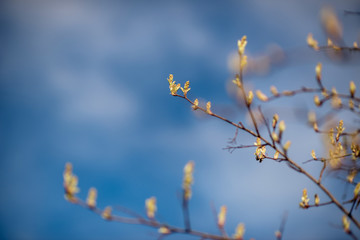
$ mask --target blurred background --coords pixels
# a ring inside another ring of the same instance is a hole
[[[359,52],[335,57],[310,49],[306,43],[306,37],[310,31],[321,45],[326,44],[327,34],[322,23],[320,11],[326,6],[331,6],[342,26],[338,41],[351,47],[355,40],[359,43],[360,29],[360,16],[343,11],[360,11],[360,2],[356,0],[340,1],[233,0],[227,1],[133,1],[2,0],[0,4],[0,177],[1,186],[0,213],[0,239],[157,239],[157,230],[146,227],[107,222],[91,212],[64,200],[62,178],[65,162],[71,162],[79,179],[80,197],[85,200],[89,187],[98,188],[98,207],[122,206],[144,214],[144,199],[157,196],[158,220],[174,225],[183,226],[180,196],[184,165],[191,159],[195,162],[193,197],[190,203],[191,221],[194,229],[218,234],[211,206],[228,205],[227,231],[231,236],[239,222],[246,223],[245,239],[274,239],[274,232],[279,228],[284,212],[289,212],[283,239],[346,239],[341,226],[342,213],[333,205],[305,210],[299,208],[303,188],[307,188],[312,203],[314,194],[318,193],[322,202],[328,201],[314,184],[282,163],[267,161],[255,162],[254,149],[244,149],[231,152],[224,150],[235,133],[235,129],[223,122],[195,114],[186,102],[169,95],[167,76],[174,73],[174,80],[181,83],[190,80],[190,98],[211,101],[213,111],[233,120],[246,122],[246,112],[236,101],[231,80],[234,75],[233,63],[238,41],[244,34],[249,38],[246,52],[255,63],[245,76],[248,89],[260,89],[268,95],[271,84],[277,86],[279,90],[296,89],[302,86],[316,87],[314,67],[322,61],[324,83],[327,87],[338,86],[338,91],[347,93],[350,80],[360,86]],[[270,118],[276,111],[287,126],[284,138],[293,141],[289,154],[299,163],[311,158],[310,153],[313,148],[319,156],[325,154],[321,140],[306,124],[308,110],[315,110],[312,95],[304,95],[263,104],[264,113]],[[352,188],[338,183],[333,174],[325,173],[324,184],[338,193],[336,197],[351,196]],[[245,134],[239,134],[237,144],[251,144],[256,140]],[[316,176],[321,166],[313,162],[303,166]],[[351,116],[344,115],[345,127],[358,126]],[[185,239],[183,235],[172,235],[167,239]],[[360,217],[358,210],[354,216]]]

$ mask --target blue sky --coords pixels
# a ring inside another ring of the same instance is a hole
[[[265,161],[260,165],[254,158],[252,150],[238,150],[231,154],[223,149],[234,134],[234,129],[222,122],[194,114],[186,103],[169,95],[167,76],[171,72],[179,83],[190,80],[190,97],[212,102],[214,111],[236,121],[246,122],[246,112],[237,107],[229,89],[229,83],[233,75],[229,62],[237,46],[237,40],[244,35],[248,36],[247,54],[251,57],[263,56],[275,49],[284,55],[284,59],[264,74],[249,73],[246,78],[248,88],[259,89],[268,94],[270,85],[275,85],[280,89],[294,89],[304,85],[315,86],[314,68],[318,61],[323,62],[323,74],[326,84],[339,86],[339,90],[347,91],[348,82],[352,80],[359,86],[359,55],[351,55],[343,62],[331,61],[323,53],[315,53],[306,46],[306,36],[310,31],[321,43],[327,40],[320,24],[319,11],[325,4],[333,6],[343,24],[344,40],[349,45],[359,40],[360,20],[358,16],[344,15],[343,10],[360,10],[359,1],[259,1],[255,0],[217,1],[84,1],[7,0],[0,3],[0,153],[1,161],[0,176],[2,195],[0,202],[0,239],[156,239],[156,231],[145,227],[106,222],[90,212],[65,201],[63,196],[62,173],[66,162],[71,162],[79,179],[80,197],[85,198],[88,190],[92,186],[98,189],[98,203],[100,207],[121,205],[144,214],[144,200],[155,195],[158,201],[158,216],[162,221],[181,226],[182,218],[178,195],[181,190],[182,168],[190,159],[195,161],[195,181],[193,198],[190,205],[193,227],[206,232],[217,233],[210,206],[228,205],[228,220],[226,228],[231,235],[238,222],[245,222],[246,238],[267,239],[272,238],[280,223],[284,210],[289,212],[284,239],[337,239],[345,237],[342,230],[333,225],[339,225],[342,214],[333,206],[303,211],[298,206],[303,188],[308,188],[310,197],[317,193],[325,202],[326,197],[309,181],[283,164]],[[299,162],[309,159],[311,150],[322,153],[321,137],[313,135],[305,123],[306,113],[300,116],[294,110],[294,104],[305,110],[315,109],[310,95],[264,104],[264,111],[270,116],[277,111],[288,127],[284,136],[293,142],[290,154]],[[327,174],[324,182],[332,189],[338,189],[340,199],[345,189]],[[243,133],[238,139],[239,143],[248,144],[256,141]],[[310,172],[318,173],[320,166],[313,163],[306,165]],[[168,239],[184,239],[175,234]],[[351,118],[344,123],[354,124]]]

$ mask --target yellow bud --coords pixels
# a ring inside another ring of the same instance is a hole
[[[189,81],[188,81],[184,84],[184,88],[181,87],[181,89],[185,97],[186,97],[187,93],[189,92],[191,88],[189,88]]]
[[[226,218],[227,207],[225,206],[221,206],[220,211],[220,213],[218,215],[218,224],[219,228],[223,228],[225,224]]]
[[[245,231],[245,225],[243,223],[239,223],[237,227],[234,235],[233,236],[234,239],[238,240],[243,239],[243,238]]]
[[[350,222],[345,214],[342,218],[343,228],[346,233],[350,233]]]
[[[89,208],[95,208],[96,206],[97,191],[96,188],[90,188],[88,194],[87,201],[86,201]]]
[[[272,123],[272,127],[275,128],[279,118],[278,114],[274,114]]]
[[[198,109],[199,101],[198,99],[195,99],[193,105],[192,106],[193,110],[197,110]]]
[[[276,142],[278,142],[279,138],[277,134],[274,132],[272,132],[272,139]]]
[[[109,205],[108,207],[106,207],[102,213],[102,217],[107,220],[111,220],[112,216],[111,213],[112,215],[112,209]]]
[[[321,102],[319,96],[315,95],[314,98],[314,102],[316,106],[320,106],[321,104]]]
[[[354,42],[353,45],[354,48],[358,48],[358,46],[357,42]]]
[[[278,159],[279,153],[277,150],[274,155],[274,158],[275,160]]]
[[[312,158],[316,160],[317,159],[316,156],[314,149],[313,151],[312,149],[311,154]]]
[[[353,183],[354,179],[357,174],[357,172],[354,168],[354,171],[353,169],[347,177],[347,181],[350,183]]]
[[[327,45],[329,46],[333,46],[333,43],[331,39],[329,37],[327,40]]]
[[[283,120],[281,122],[280,120],[279,126],[279,130],[280,132],[284,132],[286,128],[285,123]]]
[[[243,55],[244,53],[245,48],[247,43],[247,39],[246,35],[244,36],[243,36],[241,40],[238,40],[238,50],[240,55]]]
[[[357,198],[359,194],[360,190],[360,182],[358,183],[357,184],[354,190],[354,197]]]
[[[145,203],[146,211],[147,215],[149,219],[153,219],[155,217],[155,213],[157,210],[156,202],[156,198],[155,197],[151,197],[151,198],[146,199]]]
[[[260,100],[266,102],[264,101],[268,101],[268,97],[263,93],[259,90],[257,90],[256,93],[257,98]]]
[[[250,105],[251,104],[253,100],[253,96],[254,96],[252,91],[249,91],[247,98],[247,104]]]
[[[316,73],[316,77],[318,81],[321,81],[321,77],[322,65],[321,63],[318,63],[315,69]]]
[[[206,105],[206,111],[208,114],[212,114],[211,107],[211,103],[209,100]]]
[[[241,58],[240,63],[240,68],[243,69],[244,69],[248,62],[247,59],[247,55],[243,55]]]
[[[279,95],[277,88],[275,86],[271,86],[270,89],[271,93],[275,96]]]
[[[318,194],[315,194],[314,198],[315,198],[314,202],[315,200],[315,205],[318,206],[320,202],[320,198],[319,198]]]
[[[315,132],[318,132],[319,131],[317,123],[316,122],[313,124],[313,128]]]
[[[290,149],[291,141],[287,141],[283,147],[284,149],[284,151],[288,151],[289,147]]]
[[[313,36],[310,32],[307,37],[307,42],[308,46],[314,49],[315,50],[319,50],[318,43],[313,37]]]
[[[169,84],[173,82],[173,74],[169,74],[168,80]]]
[[[354,82],[352,80],[350,83],[350,94],[352,98],[354,97],[356,89],[356,86]]]
[[[163,226],[159,228],[158,231],[159,233],[163,235],[170,234],[171,232],[169,228],[164,226]]]

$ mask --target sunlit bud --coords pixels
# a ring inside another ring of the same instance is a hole
[[[272,139],[276,142],[280,141],[279,140],[279,139],[278,135],[274,132],[272,132]]]
[[[354,190],[354,196],[355,198],[358,197],[360,190],[360,182],[358,183],[357,184]]]
[[[257,98],[260,100],[266,102],[264,101],[268,101],[268,97],[263,93],[259,90],[257,90],[256,93]]]
[[[312,149],[311,154],[312,158],[316,160],[317,159],[316,156],[314,149],[313,151]]]
[[[350,183],[353,183],[354,179],[357,174],[357,172],[354,168],[354,171],[353,169],[347,177],[347,181]]]
[[[279,153],[277,150],[274,155],[274,158],[275,160],[278,159]]]
[[[247,39],[246,35],[244,36],[243,36],[241,40],[238,40],[238,50],[240,55],[243,55],[244,53],[245,48],[247,43]]]
[[[97,190],[94,188],[90,188],[88,194],[87,200],[86,201],[89,208],[95,208],[96,206]]]
[[[192,193],[191,188],[192,183],[193,185],[193,180],[194,162],[192,161],[190,161],[185,165],[184,170],[184,175],[183,184],[184,196],[185,200],[189,200],[191,197]]]
[[[252,103],[253,99],[254,96],[252,91],[249,91],[247,98],[247,104],[250,105]]]
[[[195,99],[193,105],[192,106],[193,110],[197,110],[198,109],[199,101],[198,99]]]
[[[271,93],[275,96],[277,96],[279,94],[277,88],[275,86],[271,86],[270,89]]]
[[[243,55],[241,58],[240,63],[240,68],[243,69],[244,69],[248,62],[247,59],[247,55]]]
[[[212,114],[211,107],[211,103],[209,100],[206,105],[206,111],[208,114]]]
[[[237,227],[234,235],[233,236],[234,239],[238,240],[242,240],[245,232],[245,227],[243,223],[239,223]]]
[[[313,128],[315,132],[318,132],[319,131],[317,123],[316,122],[313,124]]]
[[[329,46],[333,46],[333,43],[331,39],[329,37],[327,40],[327,45]]]
[[[259,147],[260,145],[261,147],[261,139],[258,137],[256,140],[256,142],[254,142],[254,145]]]
[[[345,129],[343,126],[343,120],[341,120],[340,119],[339,124],[336,128],[337,132],[336,137],[336,141],[339,141],[339,138],[341,134],[342,134]]]
[[[279,118],[278,114],[274,114],[272,122],[272,127],[275,128],[279,119]]]
[[[316,106],[321,106],[321,102],[319,96],[315,95],[314,98],[314,102]]]
[[[318,43],[313,37],[312,33],[309,33],[307,37],[307,42],[308,46],[314,49],[315,50],[319,50]]]
[[[350,83],[350,94],[352,98],[354,97],[356,89],[356,86],[354,82],[352,80]]]
[[[156,202],[156,198],[155,197],[151,197],[151,198],[146,199],[145,204],[146,209],[146,213],[149,219],[153,219],[155,217],[155,213],[157,210]]]
[[[345,214],[344,216],[343,214],[342,220],[343,228],[346,233],[350,233],[350,222]]]
[[[280,231],[278,229],[275,233],[275,237],[278,239],[281,239],[282,237],[282,235]]]
[[[360,146],[357,144],[353,142],[351,145],[352,157],[353,160],[356,160],[359,156],[360,158]]]
[[[159,228],[158,231],[160,234],[165,235],[172,233],[171,232],[169,228],[164,226],[163,226]]]
[[[318,194],[315,194],[314,198],[315,200],[314,201],[316,206],[318,206],[320,202],[320,198],[319,198]]]
[[[358,48],[358,46],[357,42],[354,42],[353,45],[354,48]]]
[[[290,148],[291,142],[292,141],[288,141],[284,144],[283,148],[285,152],[286,151]]]
[[[329,95],[326,89],[324,89],[326,88],[322,89],[321,95],[325,97],[328,97]]]
[[[309,199],[307,193],[307,189],[305,189],[307,188],[303,189],[303,195],[302,195],[300,204],[299,204],[301,208],[305,208],[305,209],[309,207]]]
[[[223,228],[225,224],[226,218],[227,207],[225,206],[221,206],[220,211],[218,215],[218,227],[222,229]]]
[[[65,168],[63,175],[63,180],[64,180],[63,184],[65,192],[65,198],[68,200],[72,202],[74,202],[76,201],[75,194],[79,192],[78,183],[78,178],[72,172],[72,164],[70,163],[66,163]]]
[[[316,77],[319,82],[321,81],[321,77],[322,65],[321,63],[318,63],[315,69],[316,73]]]
[[[184,88],[181,87],[181,89],[185,97],[186,97],[187,93],[189,92],[191,88],[189,88],[189,81],[188,81],[184,84]]]
[[[280,132],[284,132],[286,128],[285,123],[283,120],[279,122],[279,130]]]
[[[112,218],[112,209],[109,205],[108,207],[106,207],[102,213],[102,217],[107,220],[111,220]]]
[[[173,81],[173,74],[169,74],[169,76],[167,80],[168,80],[168,81],[170,85]]]
[[[239,77],[235,77],[237,78],[231,81],[236,85],[236,86],[240,88],[242,86],[241,83],[240,78]]]

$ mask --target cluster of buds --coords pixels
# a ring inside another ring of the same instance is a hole
[[[265,157],[266,159],[266,148],[265,146],[261,144],[261,139],[259,138],[257,138],[256,143],[255,141],[254,145],[257,146],[256,150],[254,154],[256,157],[256,161],[257,159],[260,163],[262,162]]]
[[[190,161],[185,165],[184,170],[183,188],[184,200],[186,200],[186,201],[190,199],[192,194],[191,185],[193,184],[193,180],[194,162],[192,161]]]
[[[307,189],[305,189],[307,188],[303,189],[303,194],[301,198],[301,202],[299,204],[300,207],[306,209],[309,207],[309,199],[307,193]]]
[[[168,80],[169,84],[170,94],[172,95],[176,95],[178,90],[180,89],[180,83],[176,84],[176,83],[173,79],[173,74],[170,74],[167,80]]]
[[[75,194],[79,192],[78,183],[78,178],[72,172],[72,164],[70,163],[66,163],[65,168],[65,170],[63,174],[63,178],[64,182],[63,182],[65,193],[65,198],[68,200],[73,202],[77,200],[76,199]]]
[[[240,70],[243,71],[243,70],[247,64],[247,57],[248,56],[244,55],[245,48],[247,43],[247,37],[245,36],[243,36],[241,40],[238,40],[238,50],[240,58]]]

